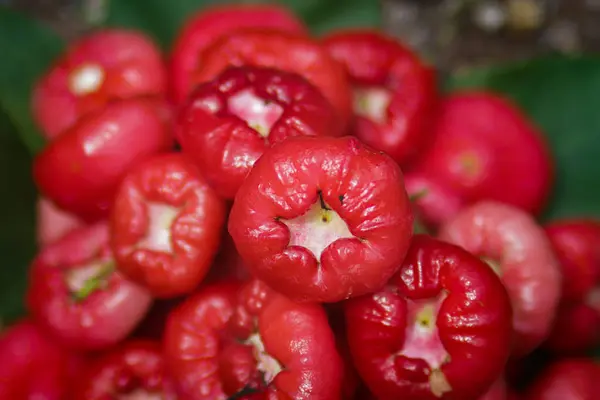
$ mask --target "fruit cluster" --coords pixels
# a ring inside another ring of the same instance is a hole
[[[39,253],[32,262],[26,301],[30,315],[6,329],[0,338],[0,400],[40,399],[53,400],[165,399],[193,400],[258,399],[366,400],[593,399],[600,384],[600,368],[584,355],[600,343],[600,224],[592,219],[562,220],[543,225],[537,217],[550,194],[554,178],[551,154],[540,131],[509,100],[484,92],[441,93],[434,70],[398,40],[374,30],[352,29],[314,38],[295,15],[277,5],[204,8],[183,25],[167,64],[156,45],[141,32],[113,28],[96,31],[72,44],[36,85],[32,111],[48,142],[33,162],[34,179],[41,194],[38,213]],[[535,375],[529,374],[533,360],[547,361]]]

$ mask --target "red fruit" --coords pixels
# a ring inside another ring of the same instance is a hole
[[[405,186],[415,208],[417,213],[421,219],[428,226],[436,228],[442,223],[448,220],[459,212],[465,205],[464,200],[453,190],[442,183],[435,180],[422,173],[409,171],[405,176]]]
[[[576,219],[555,221],[547,225],[545,229],[558,259],[563,276],[563,284],[562,297],[564,301],[571,302],[585,301],[597,287],[600,280],[600,222],[592,220]]]
[[[525,399],[530,400],[596,400],[600,389],[600,369],[593,359],[564,359],[550,365],[526,393]]]
[[[342,362],[336,350],[335,338],[328,324],[327,317],[322,307],[315,304],[302,304],[296,303],[273,291],[259,281],[253,280],[241,286],[234,283],[220,283],[205,287],[190,298],[172,314],[169,319],[164,341],[167,366],[172,373],[180,394],[187,399],[223,400],[248,388],[258,391],[252,398],[287,399],[340,399],[342,372]]]
[[[506,385],[503,378],[499,378],[489,389],[484,395],[478,398],[478,400],[509,400],[509,397]]]
[[[554,320],[560,296],[561,278],[560,271],[549,241],[543,230],[529,214],[513,206],[495,202],[480,202],[463,210],[440,228],[439,238],[458,245],[475,255],[484,259],[501,278],[509,293],[514,311],[513,326],[516,336],[512,356],[523,356],[538,346],[547,336]]]
[[[5,330],[0,336],[0,389],[0,399],[7,400],[35,399],[54,400],[65,400],[73,375],[71,367],[80,361],[78,356],[65,350],[49,339],[46,333],[30,320],[26,319],[19,322]]]
[[[191,96],[188,104],[182,112],[178,132],[178,139],[183,149],[198,165],[209,182],[223,197],[232,199],[255,162],[267,148],[291,136],[338,136],[342,134],[334,111],[319,90],[299,75],[263,67],[244,66],[228,68],[213,80],[198,86]]]
[[[119,270],[131,279],[145,287],[157,298],[166,298],[187,294],[194,290],[205,276],[218,250],[221,234],[225,221],[225,204],[208,185],[194,164],[185,156],[179,153],[154,156],[130,170],[119,188],[112,210],[111,221],[111,245]]]
[[[59,241],[44,248],[36,258],[31,266],[29,287],[27,293],[27,301],[30,311],[37,322],[51,333],[65,345],[73,348],[94,350],[106,348],[124,339],[144,316],[152,302],[148,291],[125,279],[116,269],[114,260],[108,247],[108,227],[101,223],[73,231]]]
[[[50,139],[54,139],[82,117],[105,107],[109,102],[119,99],[129,99],[142,96],[164,95],[167,88],[166,70],[159,50],[151,40],[141,32],[118,29],[105,29],[89,35],[72,44],[68,50],[36,85],[33,97],[33,113],[44,134]]]
[[[358,371],[369,388],[380,400],[405,398],[432,399],[474,399],[486,392],[501,373],[510,353],[511,335],[511,308],[508,295],[500,280],[484,263],[461,248],[424,235],[416,235],[400,269],[381,291],[346,302],[345,309],[349,345]]]
[[[355,135],[365,143],[377,149],[385,152],[401,165],[405,165],[415,157],[425,146],[431,135],[430,127],[437,98],[436,82],[434,70],[424,64],[413,51],[393,38],[377,31],[360,29],[335,32],[324,39],[324,44],[332,56],[345,66],[354,92]]]
[[[161,102],[154,100],[133,99],[112,103],[102,110],[83,119],[50,144],[36,157],[33,168],[34,178],[40,191],[62,209],[75,214],[87,221],[93,221],[106,217],[121,179],[130,168],[141,160],[153,154],[170,149],[172,142],[172,136],[167,127],[165,105]]]
[[[175,308],[184,301],[185,297],[178,297],[180,298],[162,299],[158,299],[154,301],[150,309],[142,320],[137,326],[134,332],[129,336],[138,339],[162,340],[168,317]]]
[[[239,4],[234,7],[228,5],[205,8],[190,17],[183,27],[174,45],[170,69],[173,95],[176,102],[180,103],[184,101],[189,93],[193,88],[193,75],[203,68],[202,59],[202,52],[216,40],[231,33],[232,31],[243,28],[270,28],[300,34],[307,34],[307,29],[304,24],[285,8],[277,5],[269,4]]]
[[[78,384],[73,400],[139,399],[175,400],[176,398],[171,382],[167,378],[164,366],[161,346],[160,342],[138,340],[124,343],[118,347],[111,350],[96,360],[88,368]]]
[[[334,107],[338,114],[339,124],[342,130],[347,126],[352,114],[351,92],[350,87],[342,66],[331,57],[323,46],[315,40],[302,35],[270,29],[246,29],[233,32],[213,43],[202,55],[203,64],[192,79],[194,83],[205,82],[214,78],[230,65],[239,66],[246,64],[274,68],[300,74],[319,89]]]
[[[407,250],[412,234],[412,217],[410,204],[403,183],[402,173],[396,163],[386,155],[366,147],[357,138],[297,137],[288,139],[272,147],[258,160],[238,192],[229,219],[229,231],[241,256],[252,274],[292,299],[303,301],[334,302],[379,290],[397,270]]]
[[[514,105],[493,93],[460,93],[449,96],[442,102],[439,116],[434,131],[435,139],[431,148],[426,151],[415,168],[437,181],[446,185],[469,203],[484,200],[494,200],[514,205],[529,212],[539,212],[548,196],[552,181],[552,164],[549,153],[540,133]]]
[[[552,222],[544,228],[552,244],[562,272],[563,279],[562,302],[555,323],[554,328],[546,342],[546,347],[554,352],[571,354],[584,353],[600,343],[600,222],[593,220],[575,219]]]
[[[39,246],[43,247],[60,239],[73,230],[86,226],[85,222],[76,216],[62,210],[57,207],[48,199],[41,197],[37,203],[37,224],[36,228],[37,242]]]

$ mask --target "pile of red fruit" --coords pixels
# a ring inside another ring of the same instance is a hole
[[[155,44],[142,33],[120,29],[100,30],[74,43],[38,83],[33,98],[33,112],[49,143],[35,159],[34,178],[42,197],[39,206],[39,253],[31,265],[27,299],[29,317],[5,329],[0,340],[0,399],[91,400],[358,399],[407,400],[594,399],[600,388],[600,367],[584,355],[600,343],[600,224],[590,219],[562,220],[543,226],[537,217],[553,188],[552,158],[541,133],[514,105],[492,93],[439,93],[435,72],[405,45],[382,33],[363,29],[345,30],[316,39],[291,12],[273,5],[204,9],[186,22],[166,63]],[[546,363],[533,375],[530,370],[542,353]]]

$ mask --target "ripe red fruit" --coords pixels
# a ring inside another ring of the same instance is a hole
[[[102,110],[83,119],[46,147],[35,159],[33,168],[34,178],[40,191],[64,210],[75,214],[87,221],[94,221],[108,216],[108,210],[121,179],[130,168],[142,159],[156,153],[170,149],[172,145],[172,135],[167,126],[167,110],[165,104],[156,100],[132,99],[112,103]]]
[[[428,227],[435,228],[455,215],[465,206],[464,200],[456,192],[445,185],[420,172],[410,171],[405,174],[405,186],[415,210],[419,217]]]
[[[594,347],[600,343],[600,227],[599,221],[580,219],[566,219],[550,223],[545,228],[559,262],[563,278],[562,303],[552,332],[546,343],[546,347],[558,353],[582,353]]]
[[[269,29],[244,29],[231,33],[215,42],[204,52],[202,57],[203,63],[202,67],[192,79],[195,84],[213,79],[229,66],[253,65],[273,68],[298,73],[318,88],[329,101],[337,112],[340,127],[343,131],[347,127],[352,115],[352,107],[350,87],[342,65],[333,59],[321,44],[307,36]]]
[[[478,400],[509,400],[508,390],[507,389],[506,384],[503,378],[499,378],[488,390],[484,395],[478,398]]]
[[[319,90],[299,75],[264,67],[243,66],[228,68],[213,80],[198,86],[191,96],[188,105],[182,110],[177,137],[183,150],[196,162],[211,185],[223,197],[232,199],[255,162],[268,147],[292,136],[338,136],[342,134],[335,112]]]
[[[365,146],[357,138],[294,137],[275,145],[258,160],[238,192],[233,205],[228,224],[230,233],[242,258],[252,274],[292,299],[303,301],[334,302],[378,290],[397,270],[407,250],[412,234],[412,217],[410,204],[403,183],[402,172],[392,159]]]
[[[138,340],[124,343],[104,354],[87,367],[85,372],[78,383],[74,396],[74,400],[138,399],[177,400],[172,385],[168,378],[164,367],[161,343],[147,340]]]
[[[105,29],[91,34],[73,43],[67,51],[37,84],[33,96],[33,113],[44,134],[50,139],[54,139],[82,117],[106,106],[109,102],[119,99],[129,99],[142,96],[165,95],[167,88],[166,69],[159,50],[151,40],[141,32],[119,29]]]
[[[173,375],[179,393],[187,399],[223,400],[245,389],[258,390],[257,398],[282,398],[338,399],[340,395],[342,374],[342,362],[336,350],[335,338],[328,324],[326,313],[320,305],[295,303],[268,288],[264,283],[254,280],[240,286],[234,283],[220,283],[208,286],[187,299],[169,318],[164,340],[167,366]]]
[[[71,348],[95,350],[106,348],[124,339],[144,316],[152,302],[148,291],[125,279],[117,270],[108,246],[108,227],[101,222],[72,232],[59,241],[44,248],[36,258],[31,266],[27,300],[30,312],[39,324],[50,332],[63,344]]]
[[[36,239],[39,246],[43,247],[60,239],[70,232],[78,228],[85,226],[85,222],[76,216],[60,209],[51,201],[40,196],[37,203],[36,217]]]
[[[511,204],[532,213],[540,211],[548,196],[552,181],[552,163],[549,153],[540,133],[514,105],[494,94],[473,92],[453,94],[441,102],[439,117],[434,128],[434,143],[423,155],[415,169],[423,172],[434,180],[446,185],[469,203],[484,200],[493,200]]]
[[[564,359],[554,363],[549,366],[529,389],[524,398],[528,400],[596,400],[600,389],[600,367],[591,359]]]
[[[463,210],[440,228],[439,237],[443,240],[459,245],[487,262],[490,266],[501,278],[506,287],[511,298],[514,313],[513,326],[516,336],[513,351],[513,356],[523,356],[541,344],[548,334],[554,320],[560,296],[561,278],[559,267],[549,242],[543,230],[532,217],[524,211],[509,205],[496,202],[480,202]]]
[[[431,123],[437,100],[435,73],[433,69],[425,65],[413,51],[393,38],[377,31],[361,29],[354,29],[336,32],[324,38],[324,44],[331,55],[345,66],[351,84],[354,90],[354,113],[356,117],[354,134],[365,143],[377,149],[385,152],[401,165],[406,165],[424,148],[431,135]]]
[[[139,164],[126,175],[118,191],[111,213],[111,245],[119,270],[132,280],[147,288],[154,297],[162,298],[173,297],[189,293],[194,290],[205,276],[216,254],[225,222],[225,204],[208,185],[196,167],[186,156],[179,153],[173,153],[154,156]]]
[[[231,33],[232,31],[243,28],[270,28],[300,34],[307,34],[307,29],[304,24],[285,8],[277,5],[269,4],[238,4],[234,7],[229,5],[223,6],[214,6],[203,9],[190,17],[185,23],[175,42],[170,67],[173,97],[177,103],[183,102],[194,86],[193,75],[203,68],[202,57],[202,52],[216,40]]]
[[[509,356],[511,341],[511,308],[508,295],[500,280],[484,263],[461,248],[424,235],[416,235],[400,269],[381,291],[347,301],[345,308],[348,340],[355,365],[368,387],[380,400],[405,398],[434,399],[474,399],[484,394],[500,375]]]
[[[79,356],[64,349],[54,342],[31,320],[25,319],[11,326],[0,335],[0,388],[0,399],[7,400],[35,399],[54,400],[63,400],[67,398],[67,394],[75,371],[73,367],[79,366],[80,358]]]

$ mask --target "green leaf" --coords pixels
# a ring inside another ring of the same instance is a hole
[[[104,26],[114,26],[134,28],[142,30],[149,34],[165,49],[169,49],[186,18],[196,11],[210,5],[228,3],[274,3],[286,5],[308,24],[315,34],[320,34],[337,28],[353,26],[380,26],[381,20],[380,2],[375,0],[273,0],[269,1],[251,0],[230,0],[225,2],[217,0],[172,0],[168,2],[161,0],[106,0],[108,5],[108,11]]]
[[[35,236],[35,217],[36,191],[31,176],[31,169],[32,157],[25,146],[20,142],[13,126],[5,113],[0,110],[0,186],[5,192],[0,198],[0,254],[2,254],[2,264],[0,268],[0,325],[11,322],[24,313],[23,299],[27,281],[27,272],[28,266],[36,251]]]
[[[45,71],[63,48],[63,43],[53,32],[39,23],[5,7],[0,6],[0,51],[2,58],[0,65],[0,107],[4,109],[10,119],[18,130],[18,134],[31,152],[39,151],[45,142],[33,120],[31,112],[31,95],[35,82]]]
[[[449,90],[473,88],[484,88],[503,94],[516,102],[533,119],[546,135],[555,159],[556,179],[552,198],[543,217],[547,219],[580,216],[591,216],[600,218],[600,111],[600,57],[583,57],[573,58],[554,56],[509,66],[474,71],[454,76],[447,84]],[[528,171],[523,171],[525,177]]]

